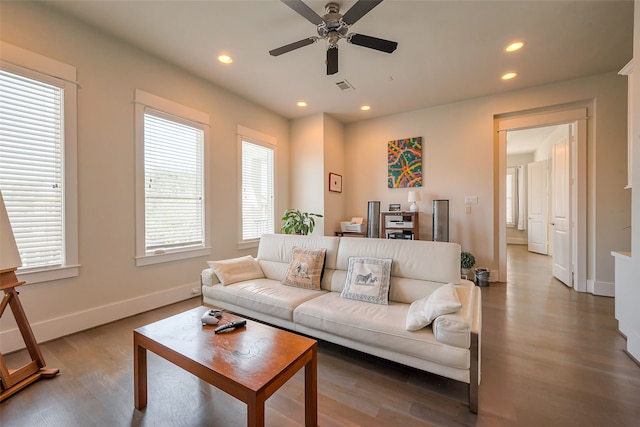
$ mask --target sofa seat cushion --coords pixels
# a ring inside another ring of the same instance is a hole
[[[293,319],[295,323],[345,338],[448,366],[461,369],[469,369],[470,365],[469,350],[450,346],[439,342],[435,339],[432,329],[428,327],[414,332],[405,331],[405,320],[409,308],[408,304],[390,302],[390,305],[381,305],[341,298],[338,292],[330,292],[305,302],[295,309]]]
[[[228,303],[289,321],[293,321],[293,310],[302,303],[326,293],[326,291],[311,290],[282,285],[279,281],[268,279],[256,279],[224,286],[217,283],[207,290],[207,295],[215,300]]]

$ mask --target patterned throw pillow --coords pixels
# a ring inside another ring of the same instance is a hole
[[[315,290],[321,290],[321,279],[325,261],[326,249],[324,248],[317,249],[313,248],[293,247],[292,252],[292,259],[285,277],[281,282],[283,285]]]
[[[384,259],[361,257],[350,257],[349,262],[345,285],[341,294],[342,298],[352,299],[362,301],[378,304],[388,305],[389,301],[390,277],[392,259]]]

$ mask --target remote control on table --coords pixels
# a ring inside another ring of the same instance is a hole
[[[232,330],[246,325],[246,320],[236,320],[238,321],[233,321],[217,327],[214,331],[215,333],[219,333],[226,330]]]

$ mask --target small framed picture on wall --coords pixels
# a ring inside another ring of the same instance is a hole
[[[329,191],[341,193],[342,191],[342,176],[334,173],[329,173]]]

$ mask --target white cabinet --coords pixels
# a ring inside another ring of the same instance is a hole
[[[632,153],[633,145],[633,105],[632,101],[633,93],[633,60],[631,60],[624,68],[620,70],[618,74],[627,76],[628,80],[628,128],[627,137],[628,152],[627,161],[628,179],[626,188],[628,189],[632,188],[632,161],[633,157]]]

